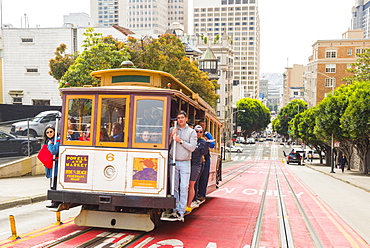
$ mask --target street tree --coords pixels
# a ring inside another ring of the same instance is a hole
[[[140,39],[129,37],[127,44],[127,49],[131,56],[131,61],[139,68],[164,71],[169,73],[182,82],[201,97],[214,108],[219,97],[216,93],[217,86],[216,82],[209,80],[208,74],[199,70],[197,61],[191,61],[187,56],[186,58],[185,48],[180,39],[173,35],[165,34],[156,39],[147,37]]]
[[[357,150],[363,166],[363,171],[367,176],[369,169],[369,158],[368,154],[370,149],[370,114],[369,110],[370,102],[370,86],[369,82],[354,83],[355,89],[349,98],[348,106],[343,114],[340,119],[341,128],[347,132],[354,142],[355,146]]]
[[[119,68],[122,61],[129,60],[129,54],[120,42],[114,42],[113,37],[107,37],[103,38],[101,33],[95,33],[93,28],[88,28],[84,34],[86,38],[83,42],[84,51],[77,57],[75,61],[61,79],[60,88],[67,87],[67,86],[76,87],[87,85],[100,86],[100,81],[90,76],[90,73],[93,71],[106,69]]]
[[[56,48],[56,51],[54,52],[55,58],[49,60],[49,67],[50,69],[49,74],[52,76],[59,82],[63,76],[67,71],[70,65],[72,65],[78,55],[78,51],[73,54],[68,54],[66,53],[67,49],[67,45],[65,44],[60,44],[60,46]]]
[[[317,106],[306,110],[296,115],[290,122],[291,126],[290,125],[291,136],[299,138],[305,143],[309,145],[318,151],[320,158],[320,163],[323,163],[323,157],[321,156],[321,152],[325,152],[331,148],[325,143],[322,139],[318,138],[315,132],[317,112]]]
[[[340,148],[346,155],[350,162],[353,155],[353,141],[350,136],[348,132],[341,127],[341,123],[340,119],[343,115],[347,107],[349,102],[349,98],[355,88],[356,87],[351,85],[347,86],[343,85],[334,91],[334,95],[330,94],[320,102],[317,106],[317,114],[315,132],[316,136],[324,142],[327,146],[327,152],[328,156],[327,162],[330,166],[332,156],[331,145],[331,140],[333,139],[342,143]]]
[[[244,138],[246,138],[254,131],[258,131],[262,130],[266,128],[270,122],[271,117],[269,109],[259,100],[248,98],[244,98],[239,100],[236,104],[238,110],[245,110],[245,112],[239,111],[238,114],[238,125],[240,125],[243,131]]]
[[[305,111],[307,108],[307,104],[305,101],[298,99],[294,100],[293,100],[280,110],[277,116],[272,123],[273,127],[273,130],[284,136],[286,139],[289,135],[289,123],[295,116],[301,112]]]

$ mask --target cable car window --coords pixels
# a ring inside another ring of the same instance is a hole
[[[91,140],[90,133],[92,117],[93,96],[81,97],[82,96],[73,98],[72,96],[67,96],[67,104],[68,102],[67,110],[66,127],[64,130],[64,138],[66,142],[70,141],[75,144],[74,141],[88,141],[91,145]]]
[[[135,135],[134,142],[139,143],[162,144],[164,139],[163,134],[163,115],[166,111],[165,106],[165,102],[162,97],[162,100],[146,99],[141,99],[136,101],[136,112],[135,121],[136,125],[135,130]]]
[[[100,134],[98,138],[100,142],[123,142],[125,138],[124,136],[126,132],[126,124],[127,118],[126,120],[127,112],[126,114],[127,103],[127,99],[121,97],[119,98],[102,98],[101,103]]]

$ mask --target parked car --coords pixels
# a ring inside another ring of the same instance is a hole
[[[315,159],[319,159],[320,157],[320,156],[317,150],[313,149],[311,149],[306,152],[307,156],[307,158],[311,159],[311,158]],[[325,153],[322,152],[321,154],[324,159],[325,157]]]
[[[243,152],[243,148],[242,147],[234,146],[230,146],[232,147],[227,147],[225,148],[226,152],[231,152],[229,151],[233,152],[243,153],[241,152]]]
[[[29,120],[29,133],[31,137],[33,137],[42,136],[46,126],[51,125],[55,126],[56,122],[56,117],[61,115],[60,111],[53,110],[51,111],[45,111],[40,113],[33,118]],[[12,124],[10,133],[14,135],[25,136],[27,136],[28,130],[28,126],[27,121],[21,121],[13,124]]]
[[[237,137],[236,139],[236,143],[245,143],[245,141],[244,137]]]
[[[286,156],[286,160],[287,164],[294,163],[298,163],[298,165],[301,165],[302,163],[303,156],[298,152],[291,151],[287,157]]]
[[[24,155],[28,155],[28,137],[18,137],[11,134],[5,133],[7,132],[0,131],[0,154],[11,154],[11,153]],[[41,146],[41,142],[38,139],[30,137],[30,154],[34,153],[40,150]]]
[[[247,138],[246,144],[255,144],[255,139],[253,138]]]

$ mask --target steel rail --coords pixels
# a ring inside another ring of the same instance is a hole
[[[91,227],[84,230],[81,230],[65,236],[60,239],[53,242],[42,247],[45,248],[49,248],[54,247],[56,246],[64,243],[79,236],[89,232],[93,230],[93,228]]]
[[[288,247],[295,247],[294,244],[289,217],[284,196],[282,189],[282,187],[278,174],[276,161],[274,161],[275,177],[276,189],[278,193],[277,202],[279,226],[279,230],[281,246],[279,246],[285,248]]]
[[[293,198],[303,219],[305,223],[307,229],[310,235],[312,241],[316,248],[324,248],[324,246],[319,237],[309,218],[306,212],[302,206],[296,194],[293,189],[293,188],[288,179],[281,166],[280,167],[281,172],[282,170],[282,174],[284,177],[291,192],[292,192]]]
[[[253,235],[250,247],[253,248],[259,248],[260,246],[261,235],[262,231],[263,221],[264,212],[265,214],[266,198],[269,184],[269,180],[271,173],[271,161],[270,164],[269,169],[267,174],[263,192],[262,199],[261,201],[259,210]]]

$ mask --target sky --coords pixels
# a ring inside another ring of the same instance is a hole
[[[312,45],[318,40],[341,39],[343,33],[349,29],[351,24],[351,10],[355,3],[355,0],[311,0],[307,1],[299,0],[259,0],[260,28],[260,35],[261,49],[260,56],[261,64],[260,73],[283,73],[286,66],[290,67],[294,64],[299,64],[306,65],[308,62],[308,58],[312,53]],[[28,19],[29,27],[34,28],[37,24],[41,27],[61,27],[63,23],[63,15],[68,15],[69,13],[84,12],[90,14],[90,0],[65,0],[61,1],[57,0],[0,0],[2,3],[2,24],[12,23],[14,27],[24,27],[24,15],[26,12]]]

